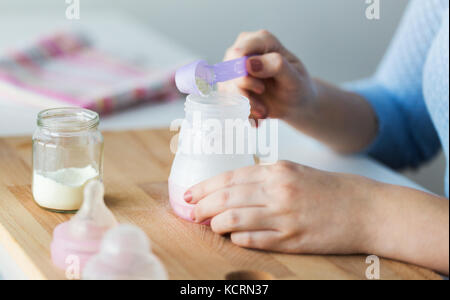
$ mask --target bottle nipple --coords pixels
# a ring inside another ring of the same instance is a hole
[[[67,268],[66,261],[68,257],[76,257],[81,270],[88,260],[99,251],[102,238],[107,231],[118,224],[112,212],[106,206],[104,202],[104,188],[102,183],[98,180],[92,180],[86,184],[84,191],[84,201],[78,213],[69,221],[61,224],[56,227],[53,233],[53,240],[51,246],[51,253],[54,264],[61,269]]]
[[[83,273],[83,279],[88,280],[163,280],[168,279],[167,273],[163,265],[157,257],[152,253],[149,239],[145,233],[139,228],[131,225],[121,225],[112,229],[105,234],[99,253],[92,258],[87,264]]]
[[[70,233],[75,238],[86,238],[90,239],[95,238],[100,238],[109,229],[117,225],[117,221],[111,211],[106,206],[104,200],[104,186],[99,180],[91,180],[86,185],[84,191],[84,201],[79,211],[70,221]]]

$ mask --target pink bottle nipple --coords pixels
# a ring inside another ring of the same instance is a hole
[[[106,206],[104,202],[104,188],[102,183],[96,179],[87,183],[84,192],[84,200],[82,206],[76,215],[69,221],[61,224],[56,227],[53,233],[53,240],[51,246],[51,254],[53,263],[59,268],[64,270],[71,264],[77,263],[81,271],[89,258],[98,252],[102,238],[106,231],[117,225],[117,221],[111,212]]]

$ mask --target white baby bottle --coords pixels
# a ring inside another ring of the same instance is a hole
[[[226,172],[247,166],[254,165],[254,148],[252,136],[254,129],[249,122],[250,108],[249,100],[245,97],[240,95],[213,92],[207,96],[193,95],[188,96],[185,105],[185,112],[186,116],[181,127],[178,142],[178,147],[169,178],[169,194],[171,206],[176,214],[185,220],[192,221],[191,214],[194,206],[184,202],[184,194],[191,187],[205,180]]]

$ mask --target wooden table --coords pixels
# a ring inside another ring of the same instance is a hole
[[[223,279],[238,272],[251,270],[266,273],[236,273],[239,275],[259,278],[292,279],[366,279],[365,274],[367,266],[365,256],[314,256],[277,254],[240,248],[232,244],[229,239],[215,234],[208,227],[188,223],[176,217],[172,212],[168,202],[167,181],[173,156],[168,148],[172,135],[168,130],[153,130],[149,131],[105,132],[105,169],[104,178],[106,189],[106,202],[121,223],[130,223],[141,227],[152,240],[154,252],[160,257],[169,272],[170,279]],[[65,279],[64,273],[56,269],[51,263],[49,248],[54,227],[71,217],[67,215],[51,213],[41,209],[34,203],[31,192],[31,175],[32,171],[31,158],[32,146],[30,137],[0,138],[0,243],[27,277],[31,279]],[[434,272],[418,267],[389,260],[381,259],[381,279],[441,279]]]

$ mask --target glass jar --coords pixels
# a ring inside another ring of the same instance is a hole
[[[192,221],[191,214],[194,206],[184,202],[184,193],[191,187],[205,180],[225,172],[255,164],[254,155],[254,147],[249,137],[254,130],[249,122],[250,108],[249,100],[243,96],[217,93],[217,91],[207,97],[188,95],[185,105],[186,116],[181,127],[178,140],[178,147],[169,178],[169,196],[171,205],[175,213],[185,220]]]
[[[78,108],[58,108],[43,111],[38,114],[37,128],[33,136],[33,174],[32,191],[34,199],[39,206],[50,211],[72,213],[79,209],[83,201],[83,192],[85,184],[92,179],[102,179],[103,167],[103,137],[98,129],[99,117],[97,113],[89,110]]]

